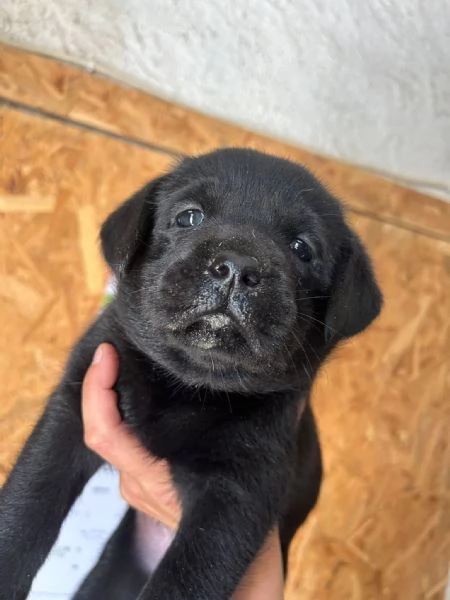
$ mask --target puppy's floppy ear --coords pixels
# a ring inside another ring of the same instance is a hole
[[[150,182],[122,204],[106,219],[102,226],[100,235],[102,250],[106,261],[117,277],[123,275],[137,251],[144,243],[149,243],[154,223],[154,215],[156,206],[155,197],[163,176]]]
[[[325,334],[327,341],[348,338],[357,334],[364,330],[379,314],[382,306],[382,295],[375,278],[370,260],[364,247],[356,234],[351,233],[350,237],[346,239],[341,249],[341,254],[337,262],[331,288],[331,294],[328,304],[325,320],[326,327]]]

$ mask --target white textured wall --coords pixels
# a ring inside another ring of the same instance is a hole
[[[450,2],[446,0],[0,0],[0,36],[116,74],[147,89],[201,110],[349,161],[380,169],[402,177],[430,182],[436,191],[450,190]]]

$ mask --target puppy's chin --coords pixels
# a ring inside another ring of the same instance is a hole
[[[186,327],[183,331],[179,333],[178,338],[188,348],[197,349],[200,351],[209,351],[230,353],[232,354],[240,350],[245,343],[243,337],[230,317],[222,313],[215,313],[202,316]]]
[[[188,385],[206,387],[219,391],[237,391],[247,393],[260,393],[276,391],[290,387],[289,382],[290,375],[280,354],[271,355],[261,347],[254,335],[243,328],[229,316],[220,312],[200,316],[188,324],[178,328],[172,324],[167,326],[169,333],[163,336],[165,342],[158,344],[157,355],[153,356],[161,365]]]
[[[287,373],[273,368],[271,364],[261,360],[258,364],[249,359],[245,360],[227,354],[216,347],[206,350],[197,347],[177,346],[173,345],[159,350],[157,360],[160,364],[186,384],[190,386],[207,387],[212,390],[253,394],[284,390],[294,386]]]

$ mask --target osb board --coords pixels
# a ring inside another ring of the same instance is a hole
[[[450,554],[450,475],[449,471],[450,381],[449,361],[450,351],[450,245],[363,217],[352,219],[374,258],[386,302],[382,316],[373,328],[341,349],[325,368],[315,390],[314,403],[324,449],[325,479],[319,508],[298,537],[290,556],[295,568],[289,586],[294,598],[374,600],[384,598],[399,600],[434,599],[443,598]]]
[[[324,371],[316,389],[314,403],[323,444],[326,476],[320,504],[293,544],[286,600],[423,600],[442,599],[450,550],[448,447],[449,407],[449,381],[450,245],[379,221],[359,216],[353,219],[372,253],[386,298],[386,308],[373,329],[342,348]],[[57,380],[69,347],[99,307],[104,271],[97,247],[97,228],[103,217],[138,185],[167,167],[166,157],[49,121],[5,109],[0,111],[2,165],[0,175],[0,205],[4,210],[0,223],[0,345],[0,478],[5,475],[43,405],[46,395]]]
[[[167,157],[136,148],[12,111],[0,108],[0,150],[2,158],[0,172],[0,377],[2,384],[0,407],[0,473],[4,473],[23,441],[49,390],[56,382],[69,347],[100,305],[106,270],[100,255],[97,238],[99,225],[107,213],[140,185],[167,167],[170,161]]]
[[[444,203],[420,193],[408,190],[396,184],[353,167],[315,154],[200,114],[133,89],[122,86],[69,65],[0,44],[0,96],[11,101],[23,103],[75,121],[127,136],[173,151],[184,153],[200,153],[218,146],[251,146],[291,158],[307,165],[354,209],[421,231],[429,231],[432,235],[450,238],[450,207]]]

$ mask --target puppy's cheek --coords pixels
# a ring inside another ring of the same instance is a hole
[[[171,245],[170,240],[165,235],[159,235],[153,238],[151,245],[148,252],[148,259],[151,261],[158,261],[165,258],[163,257],[169,253]]]
[[[162,299],[176,297],[182,297],[183,295],[192,293],[193,283],[205,278],[204,270],[198,262],[192,261],[180,260],[168,265],[161,269],[161,276],[157,282],[158,292]]]
[[[297,314],[295,298],[295,292],[287,282],[279,281],[273,283],[266,293],[261,296],[258,303],[255,308],[254,317],[258,332],[262,335],[276,340],[285,338],[290,330],[294,326]]]

